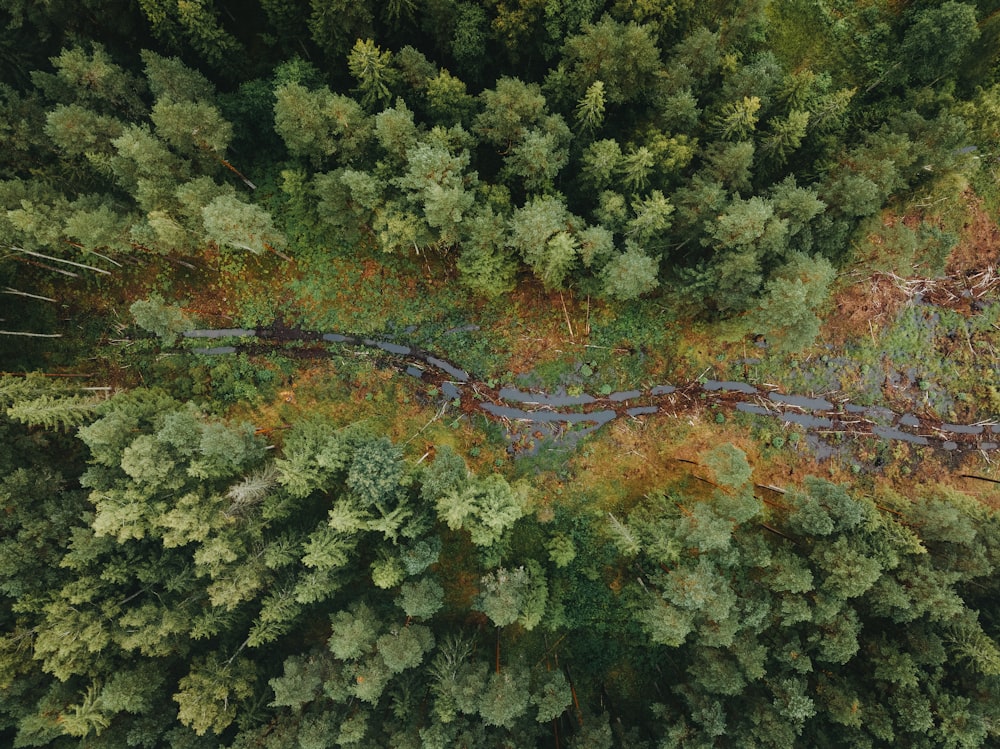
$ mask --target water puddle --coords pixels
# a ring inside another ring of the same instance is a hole
[[[480,331],[480,325],[468,324],[467,325],[457,326],[444,331],[444,335],[451,335],[460,333]]]
[[[528,411],[507,406],[489,403],[483,403],[481,408],[496,416],[516,420],[529,421],[535,423],[561,423],[576,424],[592,422],[599,426],[605,424],[614,419],[617,415],[615,411],[609,409],[590,413],[561,413],[549,411]]]
[[[806,434],[805,438],[807,443],[810,447],[816,459],[820,461],[830,458],[836,455],[838,451],[836,447],[828,443],[815,434]]]
[[[635,417],[641,415],[654,414],[659,411],[659,407],[655,406],[641,406],[627,409],[626,412],[628,416]]]
[[[456,380],[464,383],[470,381],[470,375],[466,372],[441,359],[429,355],[423,358],[428,364],[437,368],[444,372]]]
[[[946,423],[941,423],[940,428],[941,430],[957,434],[978,435],[982,434],[984,430],[983,425],[962,425]]]
[[[858,426],[858,421],[840,423],[831,418],[768,407],[765,402],[702,395],[710,401],[741,412],[774,418],[812,430],[839,428],[852,433],[870,433],[883,439],[898,440],[918,445],[934,444],[947,451],[962,449],[996,450],[1000,444],[996,440],[964,444],[946,435],[967,435],[1000,434],[1000,424],[923,424],[927,428],[933,428],[938,437],[930,439],[889,425],[914,428],[922,426],[921,420],[912,413],[897,414],[888,408],[842,403],[837,408],[843,413],[863,416],[870,425]],[[529,410],[508,405],[477,401],[478,408],[495,417],[507,419],[534,430],[530,435],[517,438],[530,444],[533,452],[540,448],[538,438],[550,444],[574,442],[622,415],[633,417],[658,413],[662,409],[655,405],[636,406],[617,412],[610,408],[589,412],[564,412],[550,409],[585,406],[597,403],[599,399],[589,394],[529,392],[508,385],[495,392],[500,400],[525,406],[538,406],[541,410]],[[192,329],[183,333],[184,337],[204,339],[262,337],[285,341],[319,340],[376,349],[401,358],[400,368],[412,377],[438,382],[444,401],[461,401],[464,387],[473,383],[478,389],[491,387],[474,381],[469,373],[447,361],[411,347],[382,340],[337,333],[320,333],[285,328],[247,329]],[[766,394],[767,401],[808,411],[831,411],[835,407],[828,399],[770,392]],[[759,389],[746,382],[707,380],[699,384],[706,393],[737,393],[747,396],[763,396]],[[658,385],[645,390],[637,389],[610,393],[605,401],[623,403],[644,397],[660,397],[678,392],[674,385]],[[267,344],[256,346],[222,346],[192,349],[193,353],[205,355],[227,355],[264,348]],[[807,441],[819,459],[836,451],[815,434],[806,434]],[[479,327],[470,325],[451,329],[445,333],[473,332]],[[423,365],[434,368],[449,378],[431,377]],[[508,438],[514,440],[513,428]]]
[[[702,383],[702,388],[707,391],[726,391],[737,392],[747,394],[757,394],[759,391],[751,385],[742,382],[726,381],[707,380]]]
[[[927,438],[920,435],[915,435],[889,427],[877,426],[872,427],[872,433],[884,439],[893,439],[920,445],[928,445],[929,443]]]
[[[638,390],[633,390],[629,391],[617,392],[608,396],[608,400],[614,402],[621,402],[634,399],[641,397],[642,392]]]
[[[224,347],[200,348],[193,349],[193,352],[197,354],[208,355],[223,355],[234,354],[238,351],[237,347],[231,346],[222,346]]]
[[[832,428],[834,424],[832,420],[828,418],[814,416],[806,414],[802,414],[791,412],[779,412],[774,415],[780,418],[784,421],[802,426],[806,428]]]
[[[813,398],[801,396],[776,393],[770,393],[768,396],[770,400],[780,404],[795,406],[809,410],[819,410],[824,411],[829,410],[834,406],[831,402],[821,398]]]
[[[394,355],[407,356],[411,354],[411,349],[408,347],[387,342],[368,339],[362,339],[361,343],[366,346],[371,347],[378,348]]]
[[[257,331],[253,329],[204,329],[202,330],[191,330],[183,332],[183,336],[189,338],[212,338],[235,337],[252,337],[257,335]]]
[[[896,415],[893,411],[887,408],[878,406],[867,407],[863,412],[867,418],[877,422],[879,421],[888,423],[892,422]]]
[[[502,387],[499,392],[499,397],[505,400],[532,405],[543,405],[557,407],[584,405],[593,403],[597,400],[588,394],[572,395],[550,395],[542,393],[525,392],[513,387]]]

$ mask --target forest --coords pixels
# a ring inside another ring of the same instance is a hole
[[[896,747],[969,749],[1000,745],[1000,0],[0,0],[0,746],[89,749],[670,749]]]

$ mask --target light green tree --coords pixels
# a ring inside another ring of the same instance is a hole
[[[394,82],[394,72],[391,66],[392,55],[389,51],[384,52],[370,39],[362,40],[358,38],[348,56],[348,69],[357,82],[363,105],[371,108],[389,101],[391,97],[390,89]]]
[[[138,300],[132,303],[129,310],[138,326],[160,337],[164,346],[172,346],[176,341],[178,335],[193,326],[191,320],[181,307],[169,304],[157,293],[144,300]]]
[[[336,156],[342,163],[350,163],[362,153],[373,133],[370,120],[360,105],[350,97],[333,93],[326,87],[312,90],[295,80],[276,87],[274,105],[275,129],[293,156],[309,159],[314,165],[323,164],[327,158]]]
[[[207,239],[221,246],[247,250],[255,254],[260,254],[269,249],[279,250],[285,247],[286,241],[282,234],[275,228],[270,214],[258,205],[244,202],[232,195],[224,195],[214,199],[201,210]]]
[[[835,269],[825,258],[809,256],[797,253],[765,283],[763,297],[758,307],[750,313],[748,322],[752,329],[762,332],[783,350],[796,351],[810,345],[819,333],[820,320],[816,313],[828,298],[830,286],[835,276]]]
[[[742,100],[727,103],[715,120],[715,127],[718,133],[725,139],[736,140],[744,139],[755,130],[762,102],[758,96],[745,96]]]
[[[174,699],[178,704],[178,718],[182,724],[190,727],[200,736],[210,731],[219,735],[236,718],[237,710],[241,702],[251,697],[253,693],[254,668],[252,662],[245,659],[238,659],[230,663],[220,663],[217,659],[200,659],[193,664],[189,673],[180,680],[178,692],[174,694]]]
[[[609,297],[624,301],[633,300],[659,287],[658,270],[658,261],[645,254],[637,244],[627,240],[625,251],[612,257],[601,271],[603,293]]]
[[[575,112],[578,124],[586,131],[593,131],[598,129],[604,124],[606,95],[603,81],[597,80],[589,85],[583,97],[579,100]]]

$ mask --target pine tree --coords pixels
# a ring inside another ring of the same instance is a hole
[[[362,40],[358,38],[348,57],[348,66],[351,74],[357,81],[362,103],[369,108],[374,108],[378,105],[386,103],[391,97],[390,86],[394,84],[391,65],[392,57],[391,52],[384,52],[370,39]]]
[[[176,341],[179,334],[192,327],[191,320],[179,306],[167,304],[161,295],[155,294],[144,300],[137,300],[130,305],[129,310],[138,326],[153,333],[162,339],[163,345],[172,346]]]
[[[94,396],[76,395],[54,395],[44,394],[29,400],[17,400],[7,408],[7,416],[30,426],[68,430],[89,420],[93,415],[99,402]]]
[[[715,121],[715,128],[722,138],[732,140],[740,140],[745,138],[756,129],[758,113],[761,108],[761,99],[757,96],[748,96],[737,102],[731,102],[725,105]]]
[[[498,673],[492,673],[483,693],[479,713],[486,725],[512,728],[517,720],[527,711],[529,703],[528,676],[524,667],[515,665],[504,669]]]
[[[274,226],[272,216],[267,211],[255,204],[246,203],[231,195],[226,195],[215,198],[201,210],[207,239],[220,245],[249,251],[255,254],[260,254],[269,249],[279,251],[286,246],[286,239]]]
[[[644,253],[635,242],[627,241],[625,251],[611,258],[602,271],[603,291],[606,296],[623,301],[633,300],[653,290],[659,285],[658,272],[658,262]]]
[[[571,78],[581,94],[597,81],[603,83],[608,104],[619,105],[639,99],[654,90],[656,77],[661,67],[659,51],[649,27],[633,23],[623,24],[605,15],[599,22],[582,24],[581,33],[567,38],[563,50],[563,57],[569,67]]]
[[[579,101],[576,108],[576,118],[579,125],[586,131],[594,131],[600,129],[604,122],[606,95],[603,81],[597,80],[589,85],[585,94]]]
[[[192,728],[199,737],[210,731],[218,735],[234,721],[240,702],[251,697],[253,693],[254,666],[250,661],[243,659],[223,663],[216,657],[210,657],[195,661],[187,675],[180,679],[178,692],[172,696],[179,706],[178,717],[181,723]]]

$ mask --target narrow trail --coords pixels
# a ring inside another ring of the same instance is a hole
[[[955,424],[892,411],[886,407],[857,405],[848,401],[785,393],[738,381],[700,380],[677,385],[667,384],[601,395],[534,392],[522,391],[513,386],[493,387],[450,362],[421,349],[383,340],[338,333],[325,333],[278,326],[256,329],[210,329],[185,331],[184,336],[191,339],[255,338],[254,342],[190,349],[195,354],[267,353],[292,342],[312,345],[282,351],[287,355],[305,358],[322,358],[335,354],[330,345],[367,348],[381,352],[387,363],[437,388],[444,400],[469,415],[479,413],[504,425],[512,453],[532,452],[545,443],[570,444],[614,420],[659,413],[676,418],[713,406],[724,411],[750,413],[801,427],[807,434],[860,436],[867,435],[950,451],[993,450],[1000,448],[1000,423],[991,419],[968,424]]]

